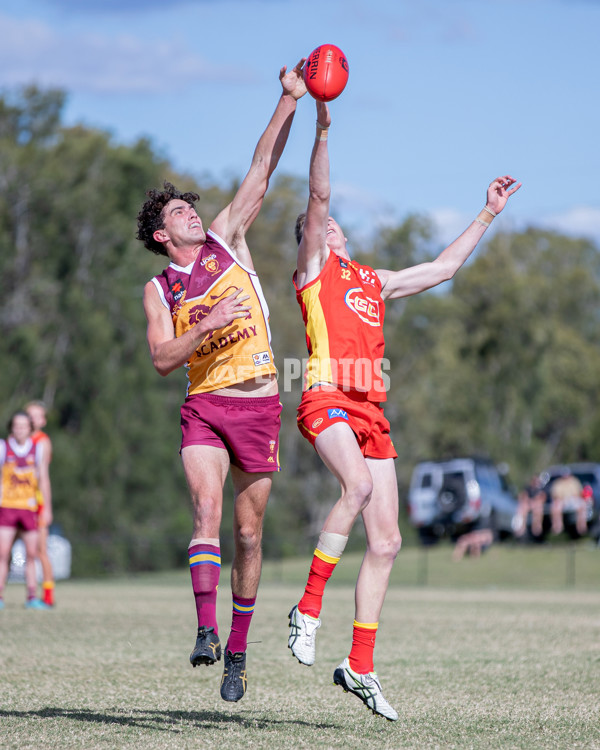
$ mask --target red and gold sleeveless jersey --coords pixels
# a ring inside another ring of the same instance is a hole
[[[6,441],[0,441],[0,463],[2,467],[0,498],[0,505],[5,508],[11,508],[35,511],[38,509],[38,480],[39,450],[30,438],[21,446],[10,436]]]
[[[51,442],[49,437],[46,433],[41,430],[38,430],[32,433],[31,438],[33,442],[36,446],[44,439],[48,441],[47,444],[50,452],[49,463],[52,458],[51,446]]]
[[[210,333],[186,363],[188,379],[188,395],[211,391],[258,377],[276,373],[271,345],[268,308],[257,274],[241,264],[222,239],[210,230],[198,258],[186,268],[172,263],[159,275],[153,279],[163,303],[171,312],[176,336],[180,336],[205,317],[219,300],[240,288],[251,298],[244,303],[252,307],[246,318],[236,320],[228,326]]]
[[[318,383],[328,383],[366,393],[368,400],[375,402],[386,401],[386,389],[382,374],[382,363],[384,352],[383,326],[385,309],[381,293],[382,283],[373,268],[339,257],[332,250],[326,263],[318,277],[299,290],[296,285],[296,274],[294,280],[297,300],[300,305],[306,329],[306,338],[309,356],[305,376],[304,390],[308,389]]]

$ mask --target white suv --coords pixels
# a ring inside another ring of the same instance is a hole
[[[418,528],[421,541],[425,544],[431,544],[445,536],[455,539],[462,534],[474,529],[490,528],[499,538],[511,535],[518,503],[507,487],[501,472],[491,461],[479,458],[457,458],[445,461],[428,461],[417,464],[413,471],[409,491],[408,504],[411,523]]]

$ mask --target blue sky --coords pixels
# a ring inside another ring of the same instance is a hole
[[[600,239],[600,103],[599,64],[600,0],[323,0],[319,3],[290,0],[31,0],[22,4],[0,0],[0,89],[7,90],[29,82],[64,88],[68,94],[66,120],[108,130],[117,142],[129,143],[144,135],[180,170],[221,180],[245,174],[256,142],[274,109],[279,93],[278,70],[283,63],[290,66],[324,41],[341,46],[349,61],[350,79],[344,94],[331,104],[333,122],[330,137],[333,209],[351,238],[381,224],[398,222],[409,212],[425,213],[435,219],[441,240],[452,240],[483,206],[486,185],[498,174],[511,174],[525,183],[493,229],[541,226]],[[315,104],[304,97],[278,171],[305,177],[314,134]]]

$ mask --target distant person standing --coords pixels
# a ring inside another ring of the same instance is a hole
[[[12,545],[20,530],[26,550],[25,576],[27,593],[25,607],[35,609],[49,609],[48,605],[36,597],[37,585],[35,563],[38,553],[38,520],[39,492],[44,500],[49,491],[49,481],[47,464],[43,457],[44,449],[43,444],[35,445],[32,439],[33,427],[32,421],[26,411],[18,411],[11,418],[8,425],[9,437],[5,440],[0,440],[0,463],[1,473],[0,496],[0,609],[4,607],[3,592],[8,577]]]
[[[54,606],[54,592],[55,584],[53,571],[47,548],[49,528],[53,521],[51,491],[51,485],[49,479],[47,495],[42,500],[40,492],[40,504],[38,510],[39,523],[38,556],[41,564],[43,576],[42,591],[42,599],[48,606]],[[47,408],[44,402],[40,400],[33,400],[26,405],[25,409],[33,424],[34,431],[31,437],[35,445],[44,445],[42,460],[46,461],[49,477],[49,467],[52,457],[52,444],[50,438],[43,430],[47,423]]]

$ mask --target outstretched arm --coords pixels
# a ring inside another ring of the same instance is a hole
[[[328,251],[326,242],[330,207],[330,167],[327,141],[331,118],[327,104],[317,100],[316,105],[317,115],[316,134],[310,160],[309,179],[309,196],[302,237],[298,249],[296,284],[299,289],[318,276],[328,257]]]
[[[376,271],[382,283],[382,295],[384,299],[391,299],[410,296],[435,286],[444,281],[451,279],[472,253],[492,221],[504,208],[509,198],[521,187],[521,183],[515,184],[517,180],[507,175],[495,179],[488,188],[486,204],[477,217],[459,237],[440,253],[434,261],[420,264],[398,271],[392,271],[380,269]]]
[[[257,144],[249,170],[233,200],[214,220],[210,228],[214,230],[247,265],[252,266],[249,252],[245,240],[245,234],[258,214],[268,187],[269,180],[277,165],[285,147],[296,110],[297,100],[306,93],[302,72],[304,57],[288,74],[286,66],[281,68],[279,76],[282,87],[280,99],[268,125]]]

